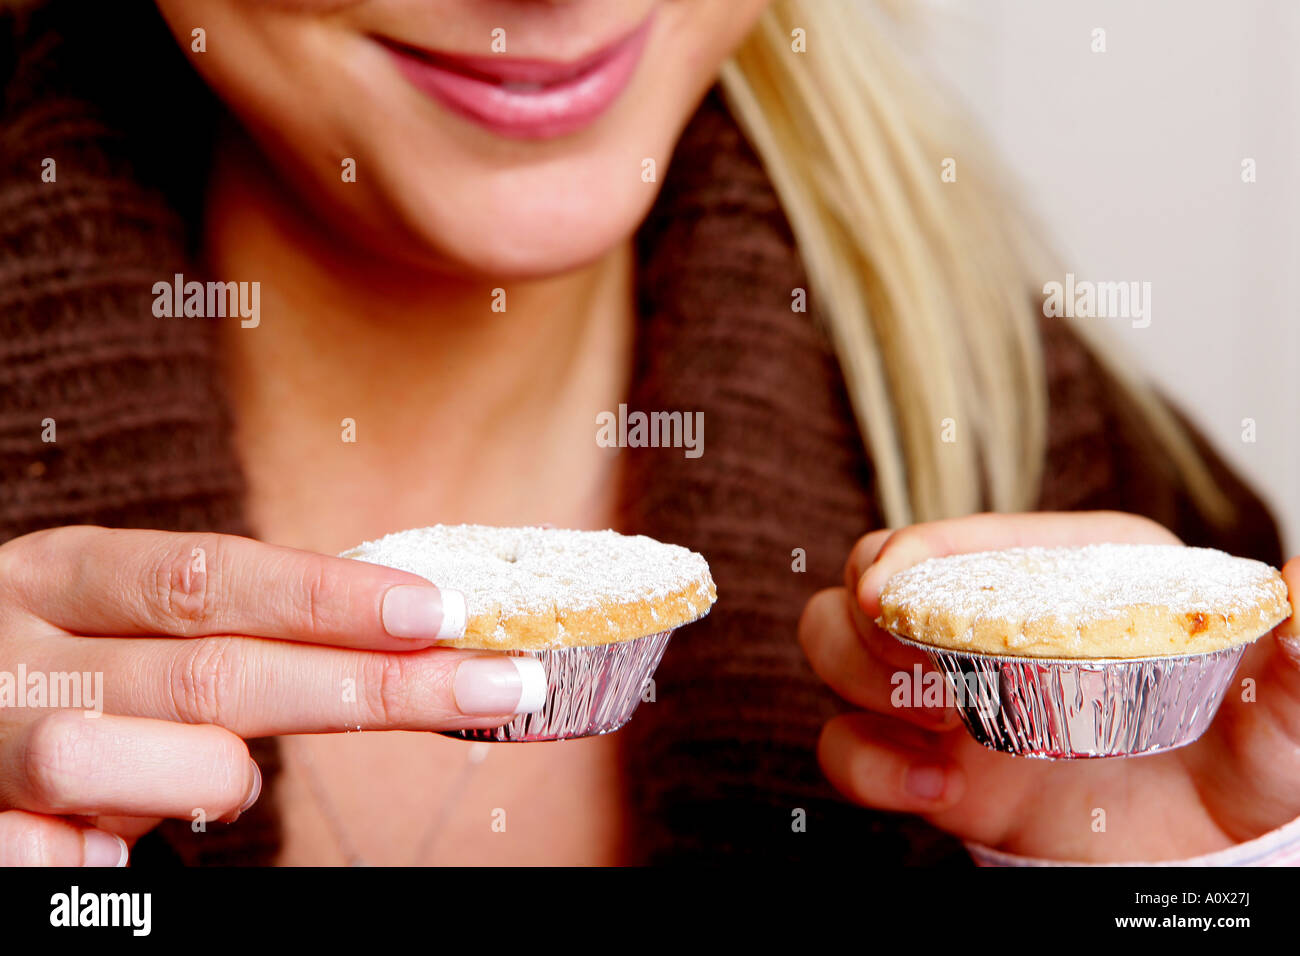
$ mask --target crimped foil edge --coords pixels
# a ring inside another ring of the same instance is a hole
[[[1043,657],[1032,655],[1000,654],[986,651],[966,650],[921,642],[889,631],[890,635],[898,642],[926,652],[935,651],[947,651],[985,658],[993,660],[1016,662],[1033,661],[1045,663],[1073,665],[1083,663],[1100,664],[1125,663],[1167,660],[1173,658],[1187,658],[1225,651],[1248,646],[1260,638],[1258,637],[1226,647],[1208,651],[1200,651],[1183,654],[1154,655],[1131,657]],[[1266,630],[1260,637],[1268,633]]]
[[[447,731],[443,735],[467,740],[495,742],[532,742],[560,740],[611,733],[626,724],[640,702],[646,683],[658,665],[675,628],[636,639],[591,646],[568,646],[541,650],[519,649],[504,651],[507,655],[532,657],[541,660],[547,677],[546,701],[541,711],[517,716],[507,724],[492,728]]]

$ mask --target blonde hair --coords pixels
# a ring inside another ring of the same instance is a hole
[[[1032,510],[1038,497],[1046,451],[1047,393],[1031,277],[1055,274],[1023,215],[1016,215],[991,163],[959,117],[928,93],[860,0],[775,0],[723,70],[721,82],[731,108],[762,160],[786,211],[877,474],[881,508],[890,527],[980,511]],[[1225,521],[1232,510],[1179,421],[1095,330],[1081,323],[1072,326],[1144,415],[1197,504],[1212,520]],[[957,182],[942,182],[939,166],[947,156],[961,159]],[[802,30],[807,53],[793,52],[797,29]]]

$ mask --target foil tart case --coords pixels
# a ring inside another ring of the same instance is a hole
[[[632,640],[595,646],[570,646],[541,650],[508,650],[507,655],[535,657],[541,661],[547,677],[546,701],[542,709],[534,713],[518,715],[508,723],[497,727],[442,732],[444,736],[468,740],[494,742],[532,742],[561,740],[612,733],[626,724],[640,702],[646,685],[658,665],[673,632],[669,630]]]
[[[896,640],[922,651],[947,682],[963,724],[977,741],[992,750],[1020,756],[1052,760],[1146,755],[1171,750],[1192,743],[1210,726],[1249,643],[1201,654],[1127,659],[1065,659],[1009,656],[960,651],[920,643],[894,634]]]

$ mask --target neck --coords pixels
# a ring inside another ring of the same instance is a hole
[[[275,484],[310,461],[311,482],[324,489],[340,482],[390,502],[360,522],[366,526],[418,520],[401,509],[403,480],[414,482],[427,521],[601,523],[606,514],[582,516],[582,504],[607,483],[613,459],[595,444],[596,415],[623,400],[630,371],[633,324],[633,265],[630,239],[590,266],[546,279],[514,282],[446,275],[368,256],[318,226],[249,147],[235,142],[219,152],[208,191],[204,259],[213,279],[261,282],[260,324],[246,329],[237,321],[223,323],[223,359],[237,421],[237,438],[252,488],[250,508],[255,526],[265,526],[271,515],[258,506],[258,475]],[[345,419],[356,423],[350,437]]]

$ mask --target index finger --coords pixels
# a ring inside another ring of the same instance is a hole
[[[875,560],[857,582],[857,600],[865,614],[873,620],[880,615],[880,593],[891,575],[927,559],[955,554],[1029,546],[1070,546],[1104,542],[1178,544],[1180,540],[1165,527],[1145,517],[1115,511],[1055,512],[1012,514],[988,513],[913,525],[893,533],[881,547]]]
[[[369,649],[395,650],[426,646],[436,640],[462,638],[466,620],[465,596],[411,573],[374,564],[265,543],[234,535],[70,526],[33,533],[4,544],[4,581],[14,600],[29,613],[69,633],[129,636],[157,634],[186,637],[232,634]]]

